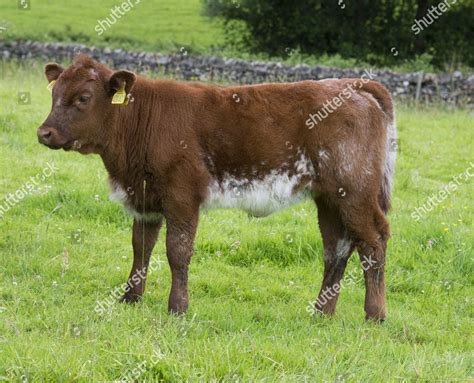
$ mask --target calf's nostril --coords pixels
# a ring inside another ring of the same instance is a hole
[[[52,137],[52,129],[47,128],[43,128],[38,130],[38,137],[40,141],[40,142],[47,143]]]

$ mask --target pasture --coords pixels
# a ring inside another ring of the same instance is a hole
[[[183,46],[192,52],[203,52],[222,42],[222,33],[218,23],[201,16],[201,0],[164,0],[157,2],[130,0],[135,5],[126,15],[122,16],[109,28],[99,36],[95,29],[99,20],[111,19],[111,10],[119,4],[114,0],[106,0],[98,2],[93,0],[69,0],[66,6],[60,6],[54,1],[24,1],[30,8],[20,9],[17,1],[0,0],[0,25],[4,24],[7,29],[0,37],[15,39],[29,39],[37,41],[55,41],[78,42],[87,44],[117,48],[139,48],[145,50],[165,50],[176,53]]]
[[[47,115],[51,102],[42,73],[44,62],[32,61],[22,64],[2,62],[0,82],[0,205],[33,177],[41,180],[0,217],[0,381],[108,381],[133,378],[142,381],[375,381],[467,381],[472,378],[472,302],[473,250],[472,177],[467,179],[417,222],[412,216],[413,211],[442,190],[455,176],[468,170],[474,175],[474,121],[467,110],[448,111],[442,108],[418,109],[398,106],[399,153],[392,211],[389,216],[392,232],[387,254],[386,282],[387,286],[388,319],[382,326],[363,322],[364,284],[357,255],[353,254],[346,272],[352,276],[343,287],[336,315],[331,318],[313,317],[307,312],[308,303],[315,300],[322,278],[322,247],[314,204],[309,202],[263,219],[255,219],[235,210],[218,210],[202,213],[190,274],[190,310],[185,317],[168,316],[166,308],[170,278],[162,232],[152,259],[157,266],[150,273],[144,300],[135,307],[112,302],[104,312],[98,313],[95,305],[108,299],[126,280],[132,260],[131,220],[118,205],[109,201],[105,170],[97,157],[48,150],[37,143],[36,129]],[[47,164],[54,164],[52,174],[41,179]]]

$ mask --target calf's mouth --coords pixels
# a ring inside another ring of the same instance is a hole
[[[79,140],[71,139],[60,134],[57,129],[47,126],[43,125],[37,130],[38,142],[44,145],[50,149],[55,150],[63,149],[66,151],[73,150],[77,150],[81,148],[81,144]]]

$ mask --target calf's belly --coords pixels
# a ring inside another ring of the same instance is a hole
[[[225,208],[237,208],[245,211],[250,215],[257,217],[264,217],[282,209],[289,207],[306,199],[311,196],[311,187],[310,182],[301,185],[300,179],[297,175],[289,176],[285,174],[271,174],[260,180],[245,180],[228,177],[219,183],[214,180],[208,187],[208,195],[202,206],[204,209]]]

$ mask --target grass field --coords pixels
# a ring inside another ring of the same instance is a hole
[[[160,50],[180,52],[181,46],[193,52],[209,51],[212,47],[222,43],[222,32],[218,23],[201,16],[201,0],[142,0],[120,18],[108,29],[100,35],[94,30],[99,20],[112,19],[110,10],[124,1],[110,0],[70,0],[66,2],[60,2],[53,0],[22,0],[29,3],[30,7],[23,10],[16,1],[0,0],[0,27],[3,23],[7,29],[2,36],[11,39],[29,39],[39,41],[74,41],[99,46],[109,46],[119,48],[133,48],[153,51]],[[134,5],[138,0],[131,0]]]
[[[41,72],[43,63],[31,62],[24,65],[2,64],[0,83],[0,204],[53,162],[58,169],[24,196],[0,220],[0,381],[108,381],[132,377],[147,381],[269,381],[467,381],[473,378],[472,306],[473,248],[472,178],[462,184],[418,223],[411,216],[413,210],[439,191],[455,176],[469,168],[473,158],[474,122],[468,112],[431,109],[418,111],[399,107],[398,118],[400,149],[391,222],[393,235],[388,248],[387,281],[389,319],[381,326],[363,323],[364,286],[358,258],[353,255],[347,270],[359,276],[343,288],[335,318],[311,317],[305,308],[316,297],[322,278],[322,247],[314,205],[307,203],[264,219],[250,219],[240,211],[215,210],[202,215],[190,275],[190,311],[185,317],[168,317],[166,310],[170,279],[162,232],[153,257],[158,267],[150,274],[144,301],[135,307],[115,303],[103,316],[94,311],[97,302],[108,298],[113,290],[125,282],[131,265],[131,220],[118,205],[108,201],[107,177],[99,158],[49,150],[36,143],[36,129],[49,112],[51,99]]]

